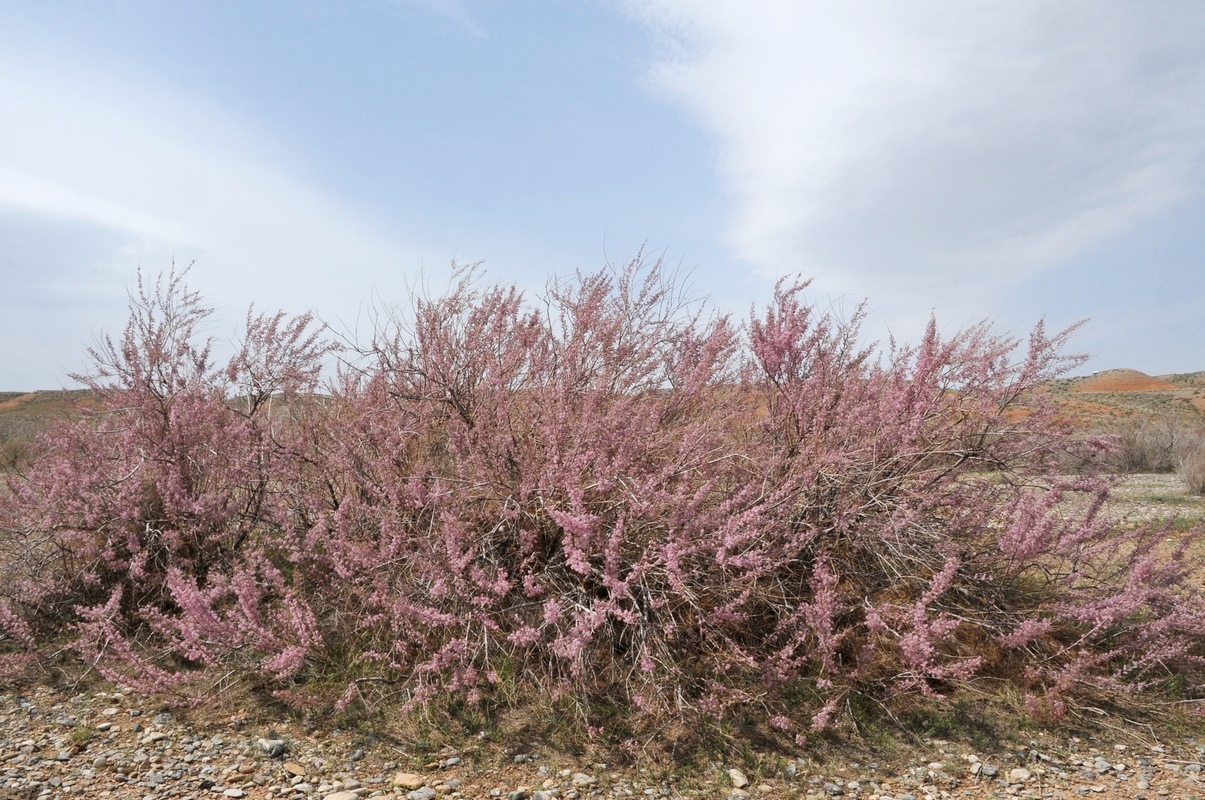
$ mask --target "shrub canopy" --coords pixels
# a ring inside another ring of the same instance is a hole
[[[1174,679],[1196,687],[1205,619],[1187,548],[1200,531],[1117,527],[1100,516],[1108,485],[1100,477],[1058,474],[1067,451],[1081,447],[1032,390],[1082,361],[1062,354],[1070,330],[1051,336],[1039,324],[1024,344],[982,323],[945,338],[933,321],[917,345],[868,346],[861,335],[862,309],[843,320],[808,303],[805,282],[780,281],[768,305],[740,323],[688,302],[659,266],[640,262],[552,282],[537,303],[470,270],[459,270],[447,291],[380,314],[370,342],[341,348],[310,316],[249,314],[232,358],[221,364],[201,330],[210,310],[176,272],[136,288],[125,333],[91,350],[93,404],[42,437],[30,466],[11,476],[0,504],[0,623],[10,668],[37,658],[45,643],[65,634],[79,655],[112,679],[149,690],[194,687],[197,674],[235,674],[288,702],[304,703],[336,684],[333,702],[517,704],[539,695],[573,705],[590,726],[617,709],[645,721],[723,717],[737,708],[797,734],[829,725],[847,699],[1014,683],[1042,710],[1059,715],[1070,698]],[[338,352],[338,374],[321,385],[322,365]]]

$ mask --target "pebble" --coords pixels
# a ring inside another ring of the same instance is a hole
[[[537,752],[538,744],[526,742],[503,754],[476,755],[476,746],[398,763],[397,751],[349,733],[316,734],[299,722],[280,721],[279,735],[250,722],[211,721],[199,729],[188,722],[188,715],[163,712],[142,696],[80,695],[35,686],[23,696],[0,692],[0,800],[423,800],[469,800],[486,797],[513,800],[684,800],[691,798],[838,800],[963,800],[1091,797],[1103,800],[1156,800],[1205,796],[1200,782],[1205,750],[1178,742],[1153,745],[1072,742],[1063,749],[1048,742],[1016,750],[959,754],[956,744],[927,740],[910,765],[894,770],[852,762],[818,769],[804,756],[753,782],[741,769],[718,765],[693,773],[679,787],[673,776],[598,763],[578,762],[562,754]],[[112,717],[139,719],[147,728],[113,725]],[[278,743],[288,746],[289,760],[273,761]]]
[[[288,749],[287,743],[283,739],[275,738],[261,738],[257,740],[258,746],[264,753],[273,758],[284,754]]]
[[[1016,768],[1009,771],[1007,780],[1009,784],[1023,784],[1029,781],[1032,776],[1031,772],[1027,769],[1023,768]]]
[[[404,772],[400,772],[395,775],[393,779],[393,786],[405,789],[417,789],[423,786],[425,780],[419,775],[414,773]]]

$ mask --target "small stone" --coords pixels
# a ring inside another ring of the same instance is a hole
[[[265,738],[261,738],[257,740],[257,744],[262,751],[270,757],[274,758],[284,754],[288,749],[287,743],[282,739],[275,738],[271,739]]]
[[[243,790],[236,788],[230,788],[223,791],[225,797],[238,799],[239,798],[243,798],[247,795]]]
[[[586,788],[594,786],[598,783],[598,779],[591,775],[579,772],[572,775],[571,784],[577,788]]]
[[[423,786],[424,780],[421,776],[414,773],[404,772],[400,772],[395,775],[393,779],[393,786],[404,789],[411,790],[416,790]]]
[[[1096,757],[1093,762],[1093,767],[1099,772],[1106,772],[1112,769],[1112,764],[1102,757]]]
[[[457,756],[453,756],[448,758],[444,761],[444,767],[451,767],[459,765],[461,762],[461,758]]]
[[[1031,778],[1031,774],[1029,770],[1024,768],[1014,768],[1008,772],[1007,780],[1009,784],[1022,784],[1026,782]]]
[[[733,787],[737,789],[744,789],[749,785],[749,781],[743,772],[735,768],[731,768],[727,773]]]
[[[994,777],[999,773],[999,768],[995,765],[984,763],[979,773],[987,777]]]
[[[338,791],[325,796],[324,800],[359,800],[359,795],[352,791]]]
[[[281,766],[285,772],[292,776],[304,778],[307,773],[306,767],[296,762],[286,762]]]
[[[1199,774],[1202,770],[1202,765],[1199,763],[1192,763],[1187,765],[1184,769],[1185,772],[1191,774]]]

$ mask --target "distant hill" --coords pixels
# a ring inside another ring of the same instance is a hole
[[[1086,431],[1106,431],[1146,417],[1174,417],[1191,424],[1205,426],[1205,371],[1154,376],[1132,369],[1114,369],[1083,376],[1065,378],[1052,381],[1040,390],[1055,401],[1069,420]],[[87,402],[87,390],[46,390],[31,392],[0,392],[0,469],[15,454],[26,447],[49,420],[69,416],[81,401]]]
[[[0,470],[22,457],[39,432],[52,420],[70,415],[81,400],[86,401],[88,390],[55,390],[23,393],[19,392],[0,392]]]
[[[1199,372],[1152,376],[1132,369],[1114,369],[1083,376],[1052,381],[1046,388],[1073,420],[1087,428],[1099,429],[1125,420],[1148,416],[1173,416],[1205,425],[1205,372]]]

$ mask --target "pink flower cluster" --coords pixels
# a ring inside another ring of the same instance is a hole
[[[850,695],[939,694],[986,677],[1013,681],[1054,713],[1072,696],[1169,678],[1195,681],[1205,635],[1205,603],[1189,581],[1188,544],[1201,530],[1117,529],[1099,515],[1108,488],[1100,478],[1059,476],[1066,451],[1080,446],[1032,389],[1081,362],[1060,354],[1069,334],[1035,329],[1026,347],[983,324],[943,338],[934,322],[916,346],[873,347],[861,338],[862,309],[844,321],[806,302],[806,283],[781,282],[768,307],[742,324],[691,302],[659,266],[637,263],[552,282],[538,302],[460,269],[446,293],[380,312],[371,342],[338,348],[310,318],[251,314],[229,361],[219,364],[201,328],[210,311],[176,273],[136,290],[125,335],[92,350],[94,403],[44,436],[31,469],[11,476],[1,508],[0,646],[24,655],[63,635],[104,674],[151,690],[182,686],[198,674],[232,672],[289,698],[306,686],[339,683],[341,704],[391,697],[419,706],[455,696],[472,703],[520,702],[538,692],[577,705],[587,719],[600,700],[649,719],[756,710],[783,731],[826,727]],[[326,385],[319,376],[336,353],[340,367]]]

